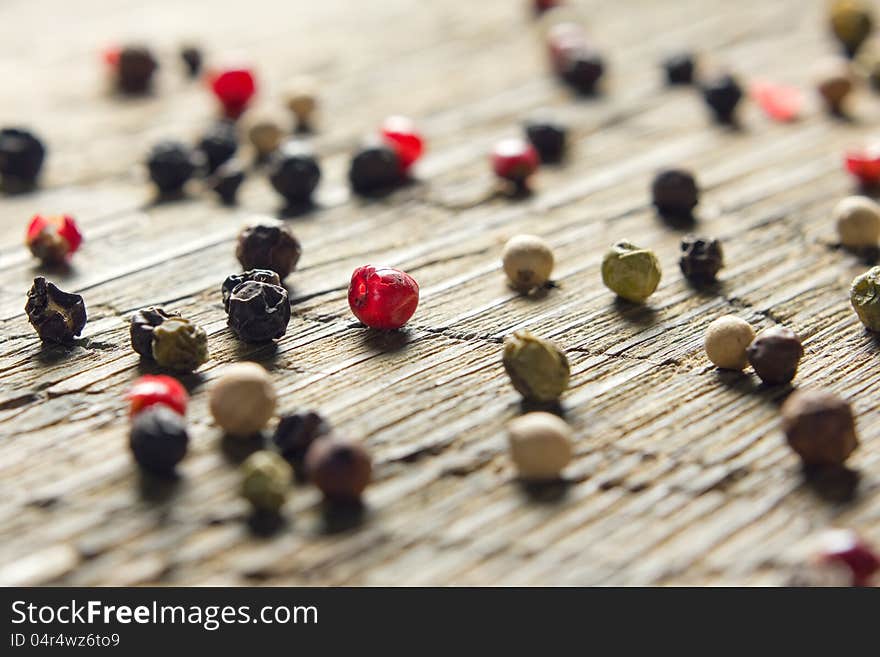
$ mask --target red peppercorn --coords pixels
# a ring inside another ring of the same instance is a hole
[[[118,46],[110,46],[103,51],[102,56],[107,65],[114,69],[118,66],[121,53],[121,48]]]
[[[74,219],[69,215],[46,216],[36,215],[31,219],[26,232],[26,243],[32,253],[46,264],[60,264],[67,261],[79,248],[83,239]]]
[[[391,116],[386,119],[381,126],[380,133],[383,139],[387,144],[398,156],[402,171],[406,172],[422,155],[424,148],[424,143],[423,139],[416,129],[413,121],[406,117],[400,116]]]
[[[419,286],[413,278],[404,272],[390,267],[366,265],[358,268],[352,274],[348,295],[350,307],[354,315],[364,324],[375,329],[389,330],[401,328],[414,315],[419,299]]]
[[[842,564],[848,568],[852,575],[852,586],[869,586],[873,575],[880,570],[880,557],[852,530],[837,529],[826,532],[821,539],[823,547],[819,557],[821,562]]]
[[[856,177],[863,186],[868,187],[874,186],[880,184],[880,145],[876,144],[860,149],[856,149],[848,151],[845,156],[845,164],[848,171]]]
[[[181,383],[173,377],[162,375],[145,375],[136,380],[126,397],[130,403],[130,413],[132,417],[144,410],[157,404],[167,406],[181,415],[185,414],[188,400],[188,393]]]
[[[256,82],[253,73],[249,68],[235,67],[216,72],[210,76],[210,80],[212,91],[221,103],[226,116],[233,119],[237,118],[243,113],[256,91]]]
[[[534,8],[535,12],[539,14],[563,4],[563,0],[533,0]]]
[[[798,119],[803,103],[803,95],[797,87],[760,81],[752,84],[751,94],[763,111],[772,119],[779,122],[790,122]]]
[[[520,138],[510,138],[500,141],[495,147],[492,154],[492,164],[495,174],[504,179],[512,182],[519,187],[525,187],[527,179],[537,170],[540,161],[538,153],[530,143]]]

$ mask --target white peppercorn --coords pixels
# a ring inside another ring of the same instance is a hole
[[[572,460],[572,430],[565,421],[553,414],[544,412],[532,412],[512,420],[507,426],[510,455],[517,468],[521,478],[533,480],[546,480],[558,478],[561,472]]]
[[[840,201],[833,210],[833,216],[841,244],[849,248],[865,248],[876,247],[880,241],[880,205],[868,197],[862,196],[850,196]]]
[[[218,425],[230,435],[244,437],[254,435],[266,426],[274,413],[277,397],[271,378],[264,368],[253,362],[243,362],[227,366],[211,390],[209,403],[211,412]]]
[[[537,236],[524,234],[514,236],[505,244],[502,255],[503,268],[512,287],[521,291],[526,292],[546,284],[550,278],[554,265],[554,256],[552,250],[545,240]]]
[[[742,370],[746,367],[748,360],[747,349],[755,337],[755,332],[749,323],[742,319],[733,315],[726,315],[716,319],[707,326],[704,338],[704,345],[707,356],[712,363],[721,369]]]

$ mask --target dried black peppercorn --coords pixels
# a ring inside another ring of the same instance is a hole
[[[716,239],[705,238],[688,235],[683,238],[681,244],[681,255],[679,263],[682,272],[685,277],[697,283],[710,283],[716,280],[717,274],[723,265],[723,252],[720,242]]]
[[[695,178],[690,172],[679,169],[669,169],[657,174],[652,183],[652,202],[662,216],[672,218],[688,218],[698,203],[699,197],[699,192]]]
[[[156,404],[138,413],[132,420],[129,438],[129,444],[136,462],[144,469],[162,474],[170,474],[187,453],[189,438],[184,417],[165,405]]]
[[[605,69],[604,61],[600,54],[587,45],[582,47],[565,50],[557,62],[557,70],[562,79],[581,95],[590,95],[596,93],[598,83],[602,77]]]
[[[705,101],[713,113],[716,120],[721,123],[733,123],[735,110],[743,95],[741,87],[733,76],[727,74],[704,81],[701,90]]]
[[[693,82],[695,69],[695,62],[692,54],[687,52],[675,54],[667,58],[663,61],[663,66],[666,76],[666,82],[670,85],[688,85]]]
[[[199,163],[192,150],[182,143],[174,141],[163,141],[154,146],[149,155],[147,163],[151,179],[156,185],[161,193],[168,194],[179,192],[195,172]]]
[[[235,125],[232,121],[224,120],[215,122],[198,143],[197,149],[204,155],[207,173],[212,174],[223,164],[234,156],[238,148],[238,142]]]
[[[566,127],[556,122],[540,120],[538,121],[530,121],[526,123],[525,131],[528,139],[537,151],[543,163],[553,163],[561,161],[565,152],[567,132]]]
[[[266,219],[260,223],[245,227],[239,235],[237,244],[236,255],[244,270],[257,269],[269,269],[276,272],[282,280],[294,270],[301,254],[300,243],[288,228],[280,221]]]
[[[4,188],[15,191],[32,187],[36,181],[44,161],[46,150],[42,142],[32,133],[26,130],[17,128],[5,128],[0,131],[0,175]]]
[[[188,75],[193,78],[198,76],[202,68],[203,58],[201,50],[195,46],[189,45],[181,48],[180,55],[182,60],[186,66]]]
[[[313,411],[285,414],[280,419],[273,436],[273,441],[282,455],[298,469],[297,475],[300,475],[306,454],[310,446],[317,438],[328,435],[332,432],[332,427],[321,415]]]
[[[272,154],[269,161],[268,173],[271,183],[275,189],[290,205],[307,204],[311,202],[312,195],[320,180],[321,170],[310,148],[303,143],[295,140],[290,140],[283,143]]]
[[[86,310],[83,299],[80,295],[63,292],[43,277],[36,277],[27,295],[25,310],[29,320],[43,342],[69,343],[82,332],[87,320]]]
[[[152,346],[154,329],[168,319],[175,317],[179,317],[179,313],[169,312],[160,307],[149,307],[138,311],[132,316],[130,324],[130,337],[133,350],[141,356],[149,359],[153,358]]]
[[[226,205],[234,205],[236,202],[238,190],[245,178],[245,172],[240,162],[236,159],[231,159],[219,167],[209,181],[209,186],[219,197],[222,203]]]
[[[403,180],[401,165],[397,155],[392,149],[384,145],[372,144],[364,147],[356,154],[352,160],[349,171],[349,181],[354,192],[363,195],[379,194],[388,191],[400,184]]]
[[[265,342],[282,337],[286,332],[291,313],[287,291],[281,286],[254,281],[247,281],[236,286],[227,300],[228,314],[227,324],[240,340],[257,343]]]
[[[149,49],[142,46],[129,46],[122,49],[119,53],[117,68],[117,84],[120,91],[129,94],[140,94],[149,90],[155,70],[158,68],[158,63]]]
[[[749,362],[763,382],[769,385],[776,385],[788,383],[794,378],[801,358],[805,352],[797,335],[790,329],[780,326],[775,326],[759,332],[747,350]]]
[[[238,274],[234,274],[227,277],[224,281],[221,287],[221,292],[224,308],[228,314],[229,310],[229,299],[234,289],[241,284],[250,281],[255,281],[272,285],[281,286],[281,280],[277,273],[271,270],[263,269],[254,269]]]

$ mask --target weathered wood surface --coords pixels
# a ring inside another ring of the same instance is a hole
[[[743,75],[809,85],[811,62],[834,49],[823,29],[821,1],[579,2],[612,67],[603,97],[576,101],[550,78],[523,3],[506,0],[383,1],[145,3],[6,1],[0,8],[0,123],[28,123],[46,137],[52,151],[41,191],[0,200],[0,582],[39,584],[772,584],[786,581],[811,535],[828,526],[853,527],[880,543],[880,410],[877,403],[880,341],[865,332],[848,306],[847,285],[867,265],[835,247],[829,209],[853,188],[840,166],[840,150],[876,129],[880,98],[860,90],[849,122],[830,120],[814,107],[796,125],[773,125],[750,105],[737,132],[712,127],[695,93],[661,89],[656,62],[668,50],[687,45]],[[289,220],[305,247],[300,269],[290,278],[294,318],[276,350],[242,346],[226,331],[218,284],[237,267],[232,248],[238,226],[251,215],[278,213],[278,199],[259,175],[245,183],[240,208],[224,210],[205,195],[156,206],[138,165],[149,145],[165,135],[193,139],[211,120],[214,104],[201,86],[183,81],[174,53],[181,38],[199,38],[213,58],[241,51],[258,64],[267,105],[276,102],[284,82],[305,71],[323,80],[321,131],[313,138],[325,171],[316,212]],[[296,487],[283,527],[267,535],[254,531],[236,494],[241,448],[222,440],[207,411],[205,390],[224,363],[256,359],[274,372],[285,410],[318,407],[345,433],[364,440],[376,456],[376,480],[361,518],[327,512],[310,488]],[[807,480],[778,432],[778,407],[788,391],[762,388],[753,375],[721,375],[707,364],[700,345],[706,324],[731,311],[762,327],[781,322],[801,334],[807,351],[796,385],[830,387],[854,402],[862,439],[850,479]],[[144,369],[128,346],[127,319],[135,309],[160,302],[198,321],[209,330],[212,359],[189,384],[193,445],[175,485],[143,480],[129,458],[124,390]],[[564,400],[565,417],[577,430],[577,456],[564,486],[538,492],[520,486],[505,455],[504,423],[522,411],[499,363],[502,337],[525,326],[565,347],[573,364],[572,388]],[[73,212],[88,236],[71,272],[49,276],[85,296],[90,313],[84,341],[70,351],[43,351],[23,314],[25,292],[37,270],[20,241],[25,221],[34,212]],[[717,291],[693,291],[676,270],[679,231],[656,220],[647,200],[652,172],[675,163],[695,168],[704,189],[697,231],[723,238],[728,264]],[[430,139],[430,152],[417,171],[420,182],[378,202],[351,199],[344,179],[348,158],[358,139],[388,113],[412,114]],[[574,147],[567,164],[540,172],[533,197],[517,202],[494,195],[485,153],[496,139],[518,133],[521,119],[540,109],[553,109],[572,126]],[[367,262],[399,265],[420,280],[423,301],[409,328],[398,335],[376,336],[358,326],[348,312],[344,291],[352,268]],[[619,306],[601,284],[598,268],[605,247],[624,236],[657,250],[665,272],[661,288],[644,309]],[[149,100],[124,101],[105,94],[97,51],[108,41],[140,36],[163,51],[159,91]],[[520,298],[507,289],[497,266],[502,241],[519,231],[544,235],[557,251],[559,288],[538,299]]]

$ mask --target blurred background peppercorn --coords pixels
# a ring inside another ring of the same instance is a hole
[[[312,77],[300,76],[292,81],[288,86],[284,94],[284,101],[287,107],[293,115],[296,123],[296,130],[301,133],[313,131],[314,127],[316,110],[318,105],[317,94],[318,83]]]
[[[670,56],[663,60],[663,67],[665,74],[666,83],[669,85],[689,85],[694,81],[695,67],[696,69],[694,56],[688,52],[681,52]]]
[[[182,46],[180,52],[180,57],[186,68],[187,75],[192,78],[197,78],[202,69],[203,61],[203,54],[199,47],[190,44]]]
[[[237,201],[238,191],[245,178],[245,172],[240,162],[236,158],[232,158],[220,166],[211,177],[208,182],[210,189],[217,194],[221,202],[225,205],[234,205]]]
[[[124,47],[119,51],[115,66],[116,70],[116,86],[122,92],[128,94],[141,94],[150,90],[155,72],[159,65],[151,50],[147,47],[142,45],[130,45]]]
[[[46,153],[46,148],[43,143],[33,132],[20,128],[8,127],[0,130],[0,177],[4,190],[14,192],[26,190],[34,186],[42,168]]]
[[[301,254],[300,244],[289,228],[283,222],[266,218],[245,227],[240,233],[237,240],[236,255],[244,270],[261,269],[268,269],[276,272],[282,281],[295,269]]]
[[[706,79],[701,83],[701,90],[704,100],[718,123],[729,124],[735,123],[735,111],[743,96],[742,88],[735,77],[729,74],[724,74]]]
[[[669,169],[659,172],[655,177],[651,185],[652,202],[660,215],[670,218],[691,218],[693,210],[699,202],[699,189],[692,173],[683,169]]]
[[[321,170],[310,148],[305,143],[295,140],[290,140],[285,142],[272,154],[269,162],[268,173],[270,181],[275,189],[286,201],[290,206],[310,204],[313,192],[317,187],[321,177]]]
[[[221,120],[215,122],[202,137],[197,146],[197,150],[203,154],[207,173],[212,174],[223,164],[235,156],[238,146],[238,141],[235,124],[228,120]]]
[[[183,143],[175,141],[164,141],[155,145],[149,153],[147,164],[150,177],[162,195],[168,195],[180,192],[185,184],[193,176],[203,158],[197,158],[192,150]]]
[[[337,436],[333,435],[316,439],[308,449],[305,466],[308,478],[324,495],[329,501],[341,503],[357,503],[370,481],[372,474],[372,462],[369,454],[362,445]]]
[[[83,297],[77,294],[64,292],[43,277],[36,277],[27,295],[25,310],[29,321],[43,342],[69,344],[82,332],[87,320],[86,310]]]
[[[213,384],[210,390],[209,403],[211,413],[219,427],[232,436],[244,438],[252,436],[262,430],[270,420],[275,410],[277,395],[271,377],[265,369],[256,363],[250,362],[239,362],[224,367],[219,377]]]
[[[138,413],[133,417],[129,436],[129,444],[135,460],[142,468],[161,474],[170,474],[187,453],[189,438],[185,418],[166,405],[156,404]]]
[[[382,194],[391,190],[403,182],[400,162],[395,151],[385,144],[366,144],[353,157],[350,166],[348,176],[351,187],[355,193],[366,196]]]
[[[565,154],[567,135],[567,128],[560,123],[547,119],[528,120],[525,125],[525,132],[529,141],[537,151],[542,163],[557,163],[561,161]]]
[[[283,457],[291,463],[297,471],[298,477],[304,464],[304,459],[309,448],[315,440],[332,432],[332,427],[328,421],[316,411],[306,411],[302,412],[285,414],[280,418],[273,435],[273,441]]]
[[[862,0],[833,0],[830,6],[829,19],[832,32],[841,44],[846,55],[850,57],[855,56],[862,45],[871,33],[873,29],[873,17],[870,5]]]
[[[789,446],[796,452],[806,465],[841,466],[859,444],[856,432],[854,417],[849,403],[833,393],[821,390],[798,390],[791,394],[781,408],[782,424]]]
[[[267,450],[259,450],[248,457],[241,466],[241,494],[256,510],[273,513],[277,513],[282,507],[288,496],[293,478],[293,472],[290,465],[279,455]]]

